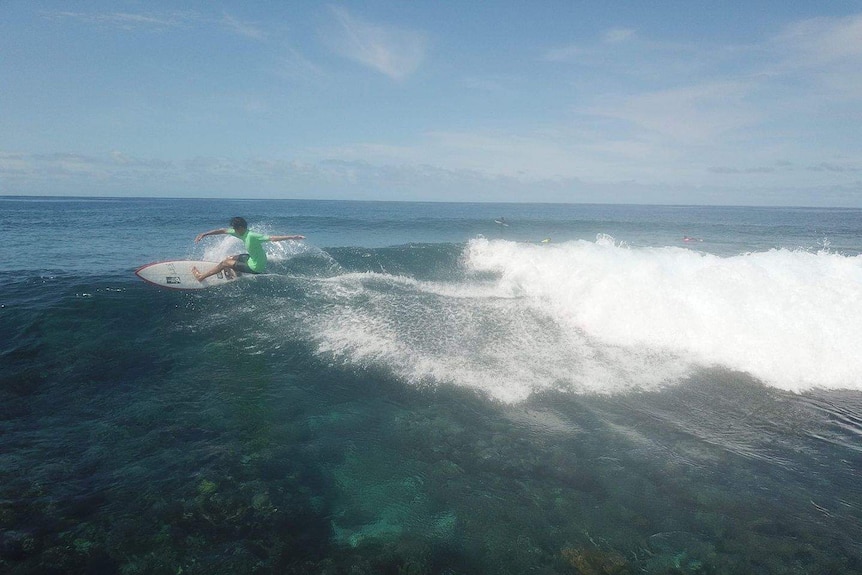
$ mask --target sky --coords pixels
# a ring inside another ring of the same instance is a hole
[[[862,2],[835,0],[827,2],[657,0],[650,2],[559,0],[441,0],[337,2],[217,2],[0,0],[0,195],[273,198],[433,201],[612,203],[862,207]]]

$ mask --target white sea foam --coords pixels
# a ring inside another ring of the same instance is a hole
[[[475,239],[468,244],[463,259],[467,279],[451,283],[421,281],[387,274],[347,274],[319,282],[320,293],[329,302],[315,319],[314,328],[321,352],[342,356],[353,363],[387,365],[412,382],[444,381],[480,389],[505,402],[518,401],[537,391],[552,389],[602,393],[654,388],[679,381],[699,366],[719,366],[746,372],[772,386],[795,391],[816,387],[862,389],[862,280],[862,258],[829,253],[781,250],[721,257],[680,248],[628,248],[603,235],[596,241],[538,245],[499,240]]]
[[[596,241],[537,246],[497,241],[476,240],[469,245],[465,258],[469,269],[500,273],[500,281],[530,299],[530,305],[553,318],[564,330],[581,331],[593,340],[623,349],[672,354],[696,365],[719,365],[749,373],[768,384],[794,391],[814,387],[862,389],[862,355],[857,351],[862,343],[862,258],[822,252],[775,250],[724,258],[681,248],[631,249],[617,245],[605,236]]]

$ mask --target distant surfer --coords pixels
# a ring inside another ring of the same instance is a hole
[[[506,222],[505,218],[502,216],[495,220],[495,224],[496,223],[507,228],[509,224]]]
[[[235,237],[244,242],[247,253],[228,257],[211,269],[203,273],[193,266],[192,272],[197,280],[201,281],[222,271],[229,269],[238,274],[242,273],[257,274],[265,272],[267,257],[262,245],[265,242],[276,242],[290,240],[301,240],[306,239],[301,235],[286,235],[270,236],[256,232],[249,231],[246,220],[241,217],[233,217],[230,222],[231,228],[216,229],[199,234],[195,239],[196,244],[206,236],[227,234]]]
[[[686,242],[702,242],[703,240],[699,238],[691,237],[687,235],[683,237],[683,241]]]

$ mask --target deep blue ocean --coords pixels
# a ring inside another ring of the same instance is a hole
[[[585,574],[862,574],[862,210],[833,209],[577,205],[395,203],[258,200],[3,198],[0,205],[5,231],[0,258],[0,570],[10,574]],[[237,214],[266,234],[305,234],[306,241],[268,244],[268,273],[195,293],[158,289],[133,275],[138,266],[163,259],[219,259],[242,251],[238,240],[220,235],[194,244],[197,233],[225,226]]]

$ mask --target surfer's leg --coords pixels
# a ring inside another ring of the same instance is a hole
[[[234,262],[232,266],[232,270],[238,275],[245,274],[252,274],[256,273],[249,267],[248,262],[249,258],[250,258],[249,254],[240,254],[234,257]]]
[[[226,269],[232,269],[235,264],[235,257],[231,257],[224,260],[211,269],[204,273],[201,273],[196,267],[192,267],[192,273],[199,282],[209,277],[217,274]]]

